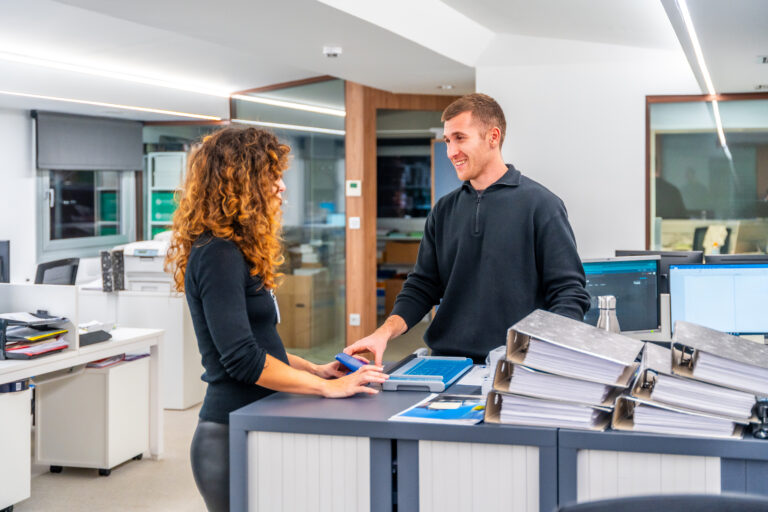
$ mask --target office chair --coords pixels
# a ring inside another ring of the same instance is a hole
[[[77,272],[79,264],[79,258],[70,258],[38,264],[36,272],[35,283],[36,284],[74,285],[76,281]]]
[[[693,251],[704,251],[703,245],[705,236],[709,226],[695,228],[694,233],[692,248]],[[731,227],[726,227],[726,237],[722,247],[720,249],[720,253],[724,254],[728,253],[729,249],[731,231]]]
[[[693,494],[637,496],[586,502],[561,506],[556,510],[559,512],[647,512],[651,510],[662,510],[666,512],[768,512],[768,497],[743,494]]]

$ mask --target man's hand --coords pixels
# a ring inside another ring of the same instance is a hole
[[[337,361],[333,361],[326,364],[320,365],[314,365],[310,371],[313,374],[325,379],[339,378],[344,376],[349,372],[347,368]],[[366,364],[370,363],[367,359],[361,356],[354,356]]]
[[[374,364],[381,367],[383,355],[389,340],[389,336],[377,329],[373,334],[361,339],[344,349],[344,353],[350,355],[354,355],[360,352],[371,351],[374,355]]]

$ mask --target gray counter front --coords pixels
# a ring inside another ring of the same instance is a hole
[[[396,501],[398,511],[463,510],[519,510],[551,512],[557,503],[557,429],[484,424],[467,426],[409,423],[388,421],[389,417],[426,397],[428,393],[400,391],[335,400],[309,396],[278,393],[233,412],[230,416],[231,511],[313,510],[392,511]]]

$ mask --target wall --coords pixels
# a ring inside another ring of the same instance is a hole
[[[28,111],[0,109],[0,187],[0,240],[11,240],[11,282],[33,281],[36,268],[36,172],[33,161],[32,122]]]
[[[507,133],[503,149],[505,159],[561,197],[565,203],[575,232],[582,258],[612,256],[614,249],[645,248],[645,95],[700,94],[700,89],[681,50],[677,52],[581,42],[514,36],[500,36],[476,67],[477,91],[491,95],[501,104],[507,119]]]

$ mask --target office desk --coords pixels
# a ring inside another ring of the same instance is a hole
[[[466,426],[389,422],[389,417],[426,397],[428,393],[400,391],[338,399],[278,393],[233,412],[230,416],[231,509],[257,511],[279,510],[392,511],[394,489],[399,511],[461,510],[466,511],[522,510],[551,512],[557,502],[557,429],[484,424]],[[461,394],[461,386],[450,391]]]
[[[112,340],[30,360],[12,360],[0,361],[0,383],[13,382],[79,366],[92,361],[128,352],[134,352],[150,349],[150,378],[149,445],[150,455],[157,460],[162,454],[162,443],[163,421],[160,397],[160,346],[164,331],[155,329],[143,329],[121,328],[112,330]],[[0,510],[29,497],[30,463],[30,415],[29,400],[31,393],[26,391],[20,400],[17,393],[0,394],[0,417],[5,422],[9,420],[7,414],[13,414],[12,422],[21,426],[22,438],[12,440],[24,448],[19,450],[21,458],[3,457],[0,461],[0,476],[12,475],[19,486],[11,485],[11,480],[0,479],[3,484],[0,488]],[[0,443],[9,442],[8,438],[2,438]]]

